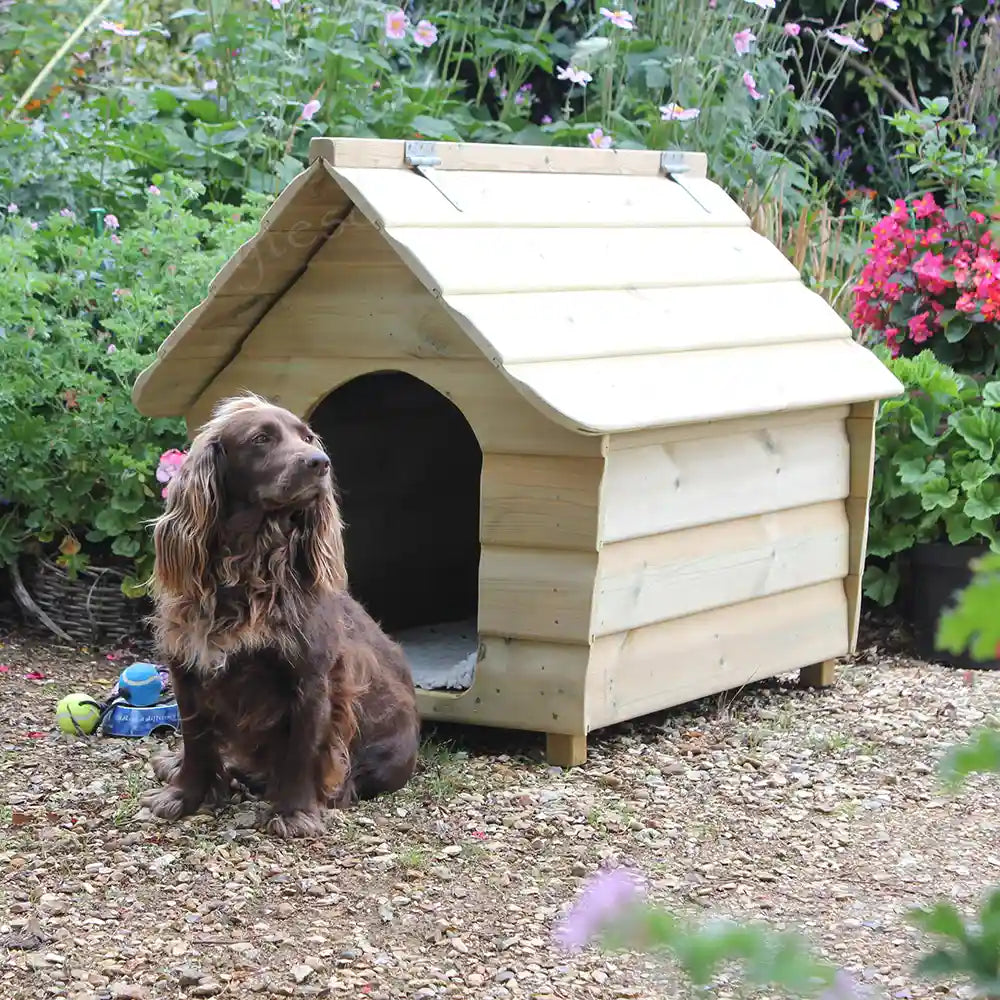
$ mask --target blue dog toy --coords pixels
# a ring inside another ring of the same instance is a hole
[[[178,706],[170,690],[170,677],[166,670],[151,663],[141,661],[133,664],[123,670],[102,711],[100,729],[103,735],[136,738],[146,737],[158,730],[169,729],[180,732],[181,724]]]
[[[147,662],[137,662],[125,668],[120,675],[118,685],[118,694],[123,697],[132,705],[138,707],[146,707],[156,705],[163,691],[164,686],[158,666]]]

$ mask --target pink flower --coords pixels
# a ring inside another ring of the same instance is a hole
[[[158,196],[162,193],[158,186],[154,184],[150,184],[147,190],[150,195],[154,196]]]
[[[385,34],[387,38],[397,40],[404,38],[406,33],[407,19],[406,15],[402,9],[395,9],[387,12],[385,16]]]
[[[757,6],[762,9],[774,9],[776,5],[775,0],[746,0],[749,2]]]
[[[752,74],[747,70],[743,75],[742,79],[750,97],[756,100],[762,99],[764,95],[757,90],[755,80]]]
[[[156,479],[160,482],[166,484],[178,473],[188,454],[173,448],[164,452],[160,457],[156,473]],[[160,495],[165,498],[167,494],[167,489],[165,485]]]
[[[914,213],[917,219],[925,219],[938,213],[940,210],[935,201],[933,193],[928,192],[913,202]]]
[[[617,922],[644,899],[645,888],[639,876],[625,869],[605,869],[589,881],[581,896],[560,922],[555,933],[557,943],[569,951],[578,951],[598,936],[611,924]]]
[[[304,104],[299,118],[304,121],[311,121],[316,113],[321,108],[321,104],[317,99],[313,99]]]
[[[899,0],[875,0],[875,2],[884,6],[891,11],[895,11],[898,10],[900,5]]]
[[[751,45],[757,38],[750,29],[744,29],[733,34],[733,42],[737,54],[742,55],[746,54],[750,51]]]
[[[592,80],[592,75],[588,72],[568,64],[567,66],[559,67],[557,71],[557,78],[560,80],[568,80],[576,85],[584,86]]]
[[[115,230],[119,229],[119,221],[114,214],[109,213],[104,216],[103,222],[108,229]]]
[[[37,230],[39,227],[39,223],[33,220],[29,220],[29,225],[32,230]]]
[[[867,47],[862,43],[848,36],[828,29],[824,32],[825,36],[838,45],[853,52],[864,53],[868,51]]]
[[[494,79],[498,76],[496,66],[492,66],[488,72],[487,75],[489,79]]]
[[[922,312],[908,319],[907,324],[911,339],[917,344],[922,343],[927,340],[932,336],[932,332],[928,327],[929,312]]]
[[[76,220],[75,212],[67,207],[60,210],[60,216],[71,219]]]
[[[106,19],[101,21],[100,26],[103,30],[109,31],[120,37],[138,36],[141,32],[137,30],[126,29],[121,22],[114,22]]]
[[[438,35],[436,27],[429,20],[420,20],[413,33],[413,39],[419,46],[427,48],[431,46],[437,41]]]
[[[121,244],[121,239],[116,233],[112,233],[110,237],[111,241],[116,244]]]
[[[784,24],[783,29],[784,34],[789,37],[798,37],[801,32],[801,25],[794,22],[789,22]]]
[[[604,133],[602,127],[598,127],[586,136],[591,147],[604,149],[608,148],[612,145],[613,141],[611,136]]]
[[[661,115],[661,120],[666,121],[680,121],[682,122],[694,120],[700,115],[700,109],[694,108],[685,108],[674,102],[672,102],[659,108]]]
[[[274,10],[280,10],[283,4],[283,0],[269,0],[270,4]]]
[[[217,80],[213,79],[208,79],[203,84],[203,90],[207,92],[213,92],[217,90],[218,86]]]
[[[12,202],[7,205],[6,211],[10,215],[15,215],[19,213],[19,208],[17,204]]]
[[[117,348],[115,344],[110,343],[107,348],[107,355],[111,355],[117,352]]]
[[[546,114],[541,117],[541,124],[545,125],[552,123],[552,119],[550,115]]]
[[[635,27],[632,13],[622,10],[611,10],[605,7],[600,7],[600,14],[616,26],[627,30],[631,30]]]

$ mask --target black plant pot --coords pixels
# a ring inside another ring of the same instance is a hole
[[[970,563],[988,552],[988,544],[951,545],[946,543],[922,543],[914,546],[909,552],[902,565],[904,602],[905,613],[913,628],[916,650],[921,657],[957,668],[965,669],[1000,670],[1000,660],[977,661],[964,652],[956,654],[935,648],[935,638],[941,614],[953,606],[959,593],[972,580],[973,572]]]

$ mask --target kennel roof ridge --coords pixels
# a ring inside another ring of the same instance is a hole
[[[185,414],[215,378],[238,354],[243,342],[273,305],[292,288],[330,237],[350,238],[351,226],[374,227],[483,354],[529,402],[551,419],[582,434],[604,434],[886,398],[902,388],[874,354],[853,340],[849,326],[823,298],[806,287],[798,271],[771,242],[753,230],[748,216],[707,174],[707,158],[701,153],[318,137],[310,143],[310,164],[284,188],[262,218],[258,230],[216,274],[205,298],[178,323],[133,388],[134,404],[149,417]]]

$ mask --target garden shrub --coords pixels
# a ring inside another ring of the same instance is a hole
[[[0,225],[0,365],[0,498],[0,563],[8,564],[23,551],[50,551],[71,574],[90,562],[121,565],[131,572],[126,591],[134,593],[151,568],[151,538],[146,521],[159,513],[163,502],[155,471],[162,452],[185,444],[185,427],[180,420],[150,420],[138,414],[131,402],[131,388],[137,375],[151,363],[164,336],[204,295],[212,277],[234,250],[252,234],[263,205],[262,199],[250,198],[238,211],[229,206],[207,205],[196,214],[189,207],[203,194],[199,185],[167,178],[151,190],[129,226],[121,225],[111,203],[91,218],[80,218],[69,208],[35,219],[8,203]]]
[[[943,541],[956,545],[973,541],[987,544],[1000,553],[1000,380],[983,384],[940,363],[928,349],[916,356],[885,359],[906,390],[901,397],[882,402],[877,421],[875,439],[876,450],[868,545],[869,556],[885,561],[884,567],[875,562],[866,567],[863,582],[865,595],[883,606],[894,601],[901,577],[897,556],[919,543]]]

